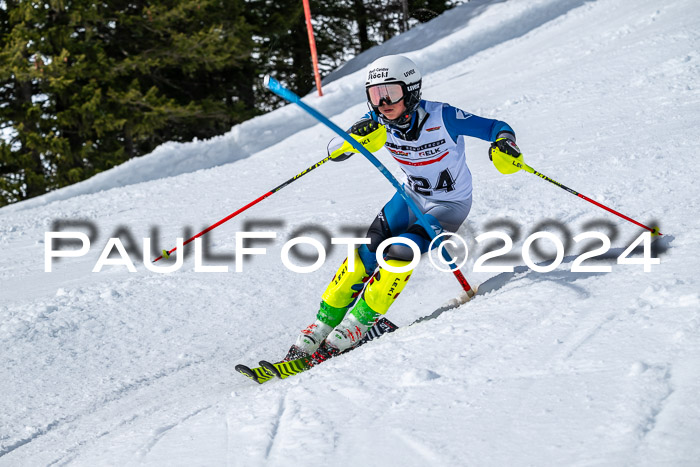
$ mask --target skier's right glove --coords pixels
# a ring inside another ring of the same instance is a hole
[[[372,119],[366,118],[355,123],[347,132],[354,135],[361,136],[365,136],[373,132],[378,129],[380,124]],[[329,155],[333,161],[344,161],[354,154],[352,152],[348,152],[337,155],[333,158],[333,153],[339,149],[343,145],[344,141],[341,137],[335,137],[329,142],[327,150]]]
[[[350,129],[349,133],[354,134],[360,136],[365,136],[373,132],[379,128],[379,123],[371,119],[367,118],[368,119],[363,119],[355,123]]]

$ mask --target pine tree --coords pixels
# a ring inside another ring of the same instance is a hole
[[[47,191],[82,180],[134,157],[152,151],[158,144],[168,141],[186,141],[220,134],[257,113],[254,104],[254,92],[249,73],[253,70],[251,32],[243,16],[244,0],[94,2],[75,0],[69,2],[55,1],[6,1],[0,11],[2,34],[0,54],[0,123],[6,137],[0,143],[0,205],[39,195]]]

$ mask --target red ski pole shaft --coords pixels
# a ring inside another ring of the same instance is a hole
[[[288,180],[282,184],[274,188],[268,192],[234,212],[203,230],[187,240],[183,242],[183,247],[198,238],[226,222],[268,197],[295,181],[307,173],[323,164],[332,158],[328,155],[327,157],[316,163]],[[166,256],[168,256],[177,250],[177,247],[167,251],[163,250],[168,255],[162,255],[153,260],[154,263]]]
[[[522,163],[524,170],[533,174],[565,190],[570,193],[595,205],[632,223],[649,231],[654,235],[662,235],[658,230],[658,228],[651,228],[623,214],[600,203],[587,197],[539,172],[526,164]]]

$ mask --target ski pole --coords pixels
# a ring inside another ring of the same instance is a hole
[[[296,104],[319,121],[331,129],[370,161],[389,181],[396,189],[399,194],[405,201],[416,216],[418,221],[432,239],[437,237],[432,227],[415,203],[406,193],[403,187],[381,162],[369,151],[339,127],[318,111],[303,102],[299,96],[292,91],[284,87],[276,80],[267,74],[263,81],[264,86],[276,94],[290,102]],[[470,285],[462,273],[457,267],[445,248],[442,248],[443,256],[447,261],[455,277],[462,287],[466,295],[461,303],[472,298],[476,292]],[[385,127],[380,124],[380,129]]]
[[[320,166],[338,155],[348,152],[358,152],[350,143],[345,142],[342,146],[334,151],[329,155],[315,164],[307,168],[290,179],[234,212],[183,242],[183,246],[189,243],[207,233],[241,213],[295,181],[312,170]],[[373,152],[383,146],[386,139],[386,129],[383,127],[363,137],[355,135],[352,136],[363,145],[369,147]],[[176,247],[169,250],[162,250],[162,255],[153,260],[154,263],[163,258],[167,258],[178,248]]]
[[[520,170],[524,170],[537,176],[565,190],[570,193],[595,205],[630,222],[651,232],[652,236],[662,236],[657,227],[651,228],[623,214],[600,203],[580,193],[537,171],[525,163],[522,159],[522,154],[516,158],[505,155],[497,154],[493,156],[493,163],[499,171],[505,174],[514,173]]]
[[[298,179],[307,173],[323,164],[332,158],[330,155],[296,175],[280,185],[276,187],[254,200],[222,219],[203,230],[187,240],[183,242],[183,246],[191,242],[219,226],[270,196]],[[162,250],[162,255],[152,261],[155,262],[163,258],[168,258],[178,248],[176,247],[169,250]]]

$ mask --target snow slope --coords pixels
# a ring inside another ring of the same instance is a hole
[[[424,98],[445,101],[479,115],[502,118],[514,127],[527,162],[541,172],[644,223],[658,223],[663,233],[661,263],[646,274],[640,265],[617,265],[614,259],[583,264],[611,265],[611,273],[571,273],[571,263],[585,248],[572,243],[562,264],[549,274],[526,269],[519,254],[525,238],[547,220],[561,223],[554,231],[564,240],[594,228],[612,236],[612,252],[617,257],[641,230],[527,173],[501,176],[486,158],[488,143],[470,139],[466,145],[475,188],[473,211],[459,233],[468,240],[471,256],[463,269],[470,282],[481,285],[478,299],[409,327],[460,290],[455,279],[423,262],[388,315],[402,329],[297,377],[258,386],[234,372],[234,364],[283,355],[298,331],[312,320],[322,291],[345,254],[333,248],[322,268],[308,275],[288,271],[280,261],[281,246],[301,229],[314,225],[337,237],[365,228],[392,193],[391,185],[359,155],[341,164],[326,164],[208,235],[211,249],[228,273],[196,273],[190,247],[183,268],[172,275],[149,272],[134,253],[135,274],[118,265],[91,272],[109,238],[118,235],[136,251],[145,236],[164,248],[221,218],[322,158],[331,132],[289,106],[240,125],[222,137],[186,145],[170,144],[91,180],[0,211],[0,465],[315,465],[325,462],[346,465],[696,465],[700,456],[700,285],[697,276],[699,171],[693,160],[699,105],[700,14],[694,1],[512,0],[501,2],[470,2],[383,46],[382,53],[404,51],[424,69]],[[345,127],[365,111],[362,72],[340,71],[321,99],[309,95],[305,100]],[[88,255],[54,261],[52,273],[44,273],[44,235],[58,220],[93,235]],[[473,236],[499,228],[513,236],[512,273],[478,273],[471,270],[481,250]],[[251,258],[238,273],[232,258],[237,230],[276,231],[265,256]],[[383,150],[378,155],[396,174],[399,170]],[[368,63],[378,51],[370,51],[356,63]]]

